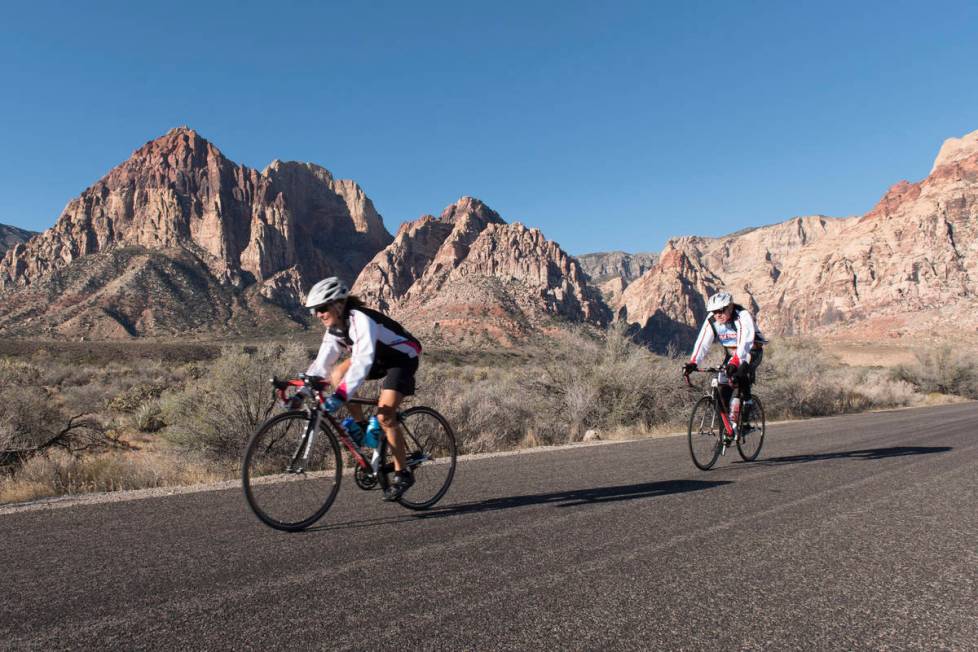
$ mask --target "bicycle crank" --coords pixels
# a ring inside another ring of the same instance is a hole
[[[354,479],[357,486],[361,489],[367,491],[374,489],[378,484],[378,478],[372,471],[366,470],[359,466],[356,466],[354,473]]]

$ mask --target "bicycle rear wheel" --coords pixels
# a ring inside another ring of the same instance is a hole
[[[247,448],[242,467],[242,481],[247,502],[259,519],[274,529],[289,531],[297,531],[307,528],[321,518],[330,507],[339,490],[342,466],[339,444],[331,431],[322,427],[315,433],[307,456],[303,460],[302,451],[305,447],[309,417],[306,411],[293,411],[278,415],[265,422],[253,436]]]
[[[417,406],[403,412],[398,416],[404,437],[407,462],[414,475],[415,483],[397,501],[409,509],[420,510],[428,509],[435,504],[447,493],[454,476],[457,460],[457,448],[454,434],[446,419],[432,408]],[[394,467],[391,449],[385,438],[381,443],[381,487],[386,488],[392,480]]]
[[[765,418],[763,408],[760,400],[754,396],[748,419],[742,425],[741,433],[737,443],[738,451],[744,461],[752,461],[757,458],[763,445],[765,433]]]
[[[721,435],[723,427],[722,422],[718,415],[717,408],[713,397],[704,395],[694,406],[690,418],[688,430],[688,443],[691,456],[696,467],[702,470],[708,470],[714,465],[720,454],[721,448]]]

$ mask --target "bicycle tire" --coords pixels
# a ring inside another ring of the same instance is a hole
[[[339,444],[335,436],[325,424],[321,424],[303,469],[290,470],[296,451],[302,441],[309,422],[309,414],[304,411],[290,411],[278,415],[264,422],[251,438],[242,463],[242,482],[247,502],[257,517],[270,527],[285,531],[299,531],[309,527],[321,518],[331,506],[339,490],[342,473],[342,460]]]
[[[753,404],[749,417],[749,423],[742,426],[742,431],[737,443],[738,452],[744,461],[754,461],[758,456],[763,445],[766,429],[765,417],[761,401],[756,397],[752,397]]]
[[[719,416],[714,398],[710,396],[703,396],[694,406],[690,417],[688,429],[688,445],[692,460],[696,467],[705,471],[710,469],[716,463],[721,451],[721,435],[722,421]]]
[[[414,510],[425,510],[436,504],[447,492],[453,480],[457,462],[457,445],[453,430],[446,419],[434,409],[423,406],[415,406],[399,414],[399,419],[404,435],[405,453],[416,482],[397,501],[404,507]],[[385,491],[394,472],[393,459],[388,442],[385,437],[381,442],[379,450],[381,461],[380,484]]]

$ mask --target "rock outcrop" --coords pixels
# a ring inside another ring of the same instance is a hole
[[[587,285],[587,278],[577,261],[536,229],[529,229],[520,224],[508,224],[478,199],[464,197],[436,218],[429,215],[403,225],[391,245],[376,255],[359,276],[352,290],[367,302],[386,310],[419,333],[439,335],[454,341],[483,338],[505,342],[542,331],[564,322],[605,324],[610,315],[597,293]]]
[[[655,267],[624,290],[619,317],[639,328],[645,340],[662,349],[671,342],[685,346],[705,316],[704,298],[721,287],[731,291],[739,302],[753,308],[766,332],[786,334],[831,334],[855,339],[924,336],[967,322],[978,288],[978,132],[945,142],[929,177],[917,183],[901,182],[893,186],[870,212],[860,217],[833,219],[816,215],[721,238],[679,238],[669,242]]]
[[[73,334],[118,330],[113,326],[83,326],[115,319],[122,331],[135,335],[180,332],[189,326],[220,330],[238,325],[220,308],[201,312],[175,300],[182,292],[159,274],[153,301],[173,302],[174,312],[148,320],[122,314],[118,308],[140,293],[131,274],[113,278],[111,272],[122,257],[133,267],[124,271],[133,273],[152,260],[155,269],[179,267],[186,273],[176,275],[203,292],[218,286],[224,303],[250,306],[263,313],[262,301],[296,317],[301,293],[319,278],[333,274],[352,280],[372,257],[392,240],[379,215],[360,187],[350,181],[335,180],[327,170],[312,164],[274,162],[262,172],[232,163],[217,148],[189,128],[178,128],[147,144],[68,204],[54,226],[29,242],[15,245],[0,260],[0,289],[5,293],[0,312],[0,330],[19,333],[24,325],[17,294],[33,287],[32,295],[46,296],[90,273],[95,275],[71,310],[34,306],[32,333],[52,329]],[[83,267],[78,262],[96,256]],[[165,265],[160,256],[173,259]]]

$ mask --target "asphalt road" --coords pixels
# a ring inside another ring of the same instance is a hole
[[[267,529],[251,514],[239,489],[0,515],[3,578],[0,590],[0,648],[233,649],[305,648],[510,649],[978,649],[978,404],[970,404],[833,418],[772,426],[758,463],[739,463],[733,450],[708,473],[693,468],[683,438],[675,437],[463,461],[442,507],[420,517],[345,482],[336,504],[317,529],[293,535]]]

